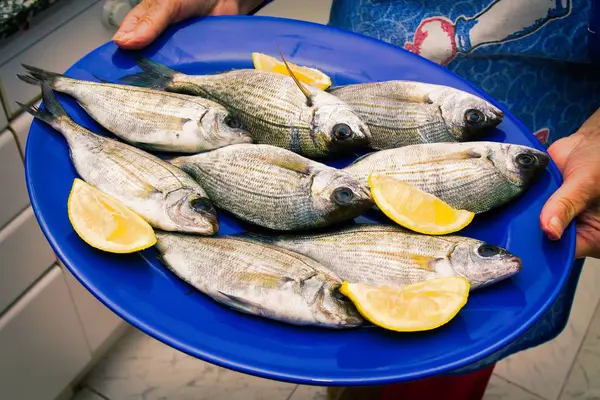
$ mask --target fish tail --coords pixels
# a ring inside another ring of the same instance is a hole
[[[20,79],[28,83],[33,84],[38,84],[41,82],[47,82],[52,89],[57,79],[63,77],[63,75],[58,73],[53,72],[44,70],[40,68],[31,66],[30,65],[22,64],[23,67],[29,72],[30,76],[21,75],[17,75]]]
[[[50,86],[43,80],[41,84],[44,109],[42,109],[33,105],[27,106],[18,102],[17,103],[22,109],[35,117],[51,125],[53,125],[57,120],[66,118],[70,119],[64,109],[59,102]]]
[[[145,58],[137,58],[136,61],[138,67],[142,69],[142,72],[125,76],[120,79],[120,81],[131,85],[156,89],[163,90],[173,81],[173,78],[178,72],[164,65]]]

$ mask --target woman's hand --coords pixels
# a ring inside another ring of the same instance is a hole
[[[145,47],[153,41],[171,24],[193,17],[212,15],[232,15],[248,13],[260,4],[262,0],[144,0],[132,10],[127,15],[113,38],[116,44],[123,49],[139,49]]]
[[[576,251],[576,258],[589,257],[600,258],[600,114],[600,110],[587,120],[575,134],[557,141],[549,148],[550,155],[561,171],[564,181],[562,185],[551,197],[543,208],[540,219],[542,228],[551,240],[558,240],[571,220],[576,219],[577,240]]]

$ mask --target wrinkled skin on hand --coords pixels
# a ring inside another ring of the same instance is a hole
[[[600,110],[585,122],[577,132],[570,136],[556,141],[549,149],[549,153],[561,172],[564,180],[563,184],[551,197],[543,208],[540,218],[542,228],[550,239],[559,240],[568,224],[575,219],[577,233],[576,258],[589,257],[600,258]]]
[[[247,13],[260,4],[262,0],[144,0],[132,10],[127,15],[113,38],[116,44],[122,49],[141,49],[153,41],[170,25],[192,17],[198,17],[212,15],[234,15]]]

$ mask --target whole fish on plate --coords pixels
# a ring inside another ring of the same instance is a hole
[[[512,276],[521,270],[521,260],[504,249],[473,239],[456,235],[436,236],[418,234],[393,225],[373,224],[359,224],[353,226],[311,234],[260,235],[252,234],[241,235],[251,240],[272,244],[308,256],[328,268],[343,280],[377,286],[384,285],[401,287],[426,280],[450,276],[461,276],[469,281],[472,289],[484,287]]]
[[[250,242],[230,237],[212,238],[162,232],[156,232],[157,242],[156,246],[158,257],[162,263],[181,279],[216,301],[239,311],[288,323],[299,325],[311,325],[333,328],[347,328],[362,325],[364,321],[351,301],[338,292],[342,282],[336,275],[312,259],[290,251],[265,244]]]
[[[361,182],[368,182],[368,176],[372,173],[389,175],[414,186],[441,199],[455,208],[481,213],[504,204],[522,194],[543,173],[549,162],[549,156],[545,153],[527,146],[489,142],[471,142],[467,143],[441,143],[413,145],[395,149],[382,150],[365,155],[343,169]]]
[[[238,144],[191,156],[177,157],[170,162],[196,179],[205,190],[215,205],[232,213],[243,220],[265,227],[278,230],[298,230],[324,226],[356,217],[374,205],[366,182],[360,183],[345,172],[306,158],[287,150],[270,145]]]
[[[503,111],[481,98],[461,90],[445,86],[409,81],[392,80],[381,82],[354,84],[331,88],[327,91],[350,105],[368,125],[372,136],[370,147],[377,150],[394,148],[421,143],[454,142],[465,142],[481,138],[493,128],[500,124],[504,116]]]
[[[61,133],[68,142],[71,159],[76,170],[83,180],[119,201],[146,220],[153,227],[169,231],[176,231],[208,235],[216,233],[219,228],[216,212],[205,192],[196,181],[179,169],[155,156],[120,141],[98,135],[75,123],[66,113],[47,84],[42,82],[42,92],[43,104],[46,110],[20,105],[35,117],[43,121]]]
[[[252,136],[241,127],[241,122],[230,114],[224,107],[215,102],[203,98],[120,84],[102,83],[75,79],[34,67],[24,65],[31,75],[17,75],[20,79],[31,84],[38,84],[42,81],[47,83],[53,90],[71,95],[81,105],[92,118],[105,128],[123,140],[139,148],[161,151],[191,153],[203,152],[236,143],[252,143]]]
[[[250,69],[242,69],[210,75],[188,75],[173,70],[165,66],[146,59],[139,59],[138,64],[144,72],[123,77],[122,81],[130,84],[209,98],[225,106],[235,117],[239,118],[252,135],[255,143],[268,144],[287,149],[310,158],[319,158],[340,153],[349,153],[368,144],[371,136],[368,127],[350,107],[335,96],[299,82],[291,72],[292,77],[281,74]]]

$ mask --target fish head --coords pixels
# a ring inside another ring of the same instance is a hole
[[[508,144],[495,144],[489,154],[490,159],[494,165],[507,180],[516,187],[525,188],[539,178],[548,165],[550,160],[549,155],[543,152],[527,146]]]
[[[216,211],[208,197],[195,190],[186,188],[182,188],[168,193],[166,197],[165,207],[168,218],[180,229],[190,233],[194,233],[202,235],[214,235],[219,229],[219,224]]]
[[[199,124],[199,138],[206,138],[210,137],[212,142],[216,143],[216,147],[221,147],[229,145],[245,143],[253,143],[252,135],[245,128],[241,120],[237,117],[231,114],[224,108],[219,107],[210,108],[203,116]]]
[[[343,220],[348,218],[352,218],[359,215],[374,205],[367,183],[362,183],[345,172],[331,168],[326,168],[317,172],[313,177],[311,189],[311,197],[314,205],[321,213],[321,215],[326,215],[330,222]]]
[[[430,96],[435,104],[439,106],[441,111],[442,117],[446,123],[450,128],[450,133],[460,142],[470,141],[479,138],[502,122],[504,115],[502,111],[490,103],[479,97],[465,92],[453,89],[445,89]]]
[[[320,273],[302,282],[303,296],[307,301],[315,320],[323,324],[342,327],[350,327],[362,325],[364,320],[351,300],[340,292],[341,282],[332,275]]]
[[[314,101],[313,115],[310,128],[311,130],[311,136],[324,153],[347,153],[355,149],[366,147],[371,141],[372,135],[367,125],[350,106],[328,93],[323,92],[313,95]]]
[[[473,289],[490,285],[510,277],[519,272],[522,268],[522,263],[520,259],[503,248],[485,243],[477,240],[461,240],[454,248],[448,257],[448,261],[451,267],[456,273],[465,278],[470,282]]]

